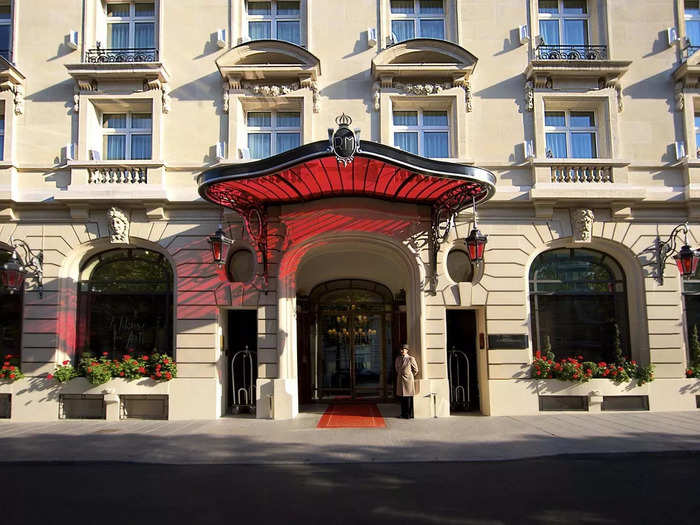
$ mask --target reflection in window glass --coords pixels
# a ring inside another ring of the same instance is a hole
[[[161,254],[141,249],[118,249],[99,254],[86,262],[82,267],[78,301],[78,346],[80,354],[87,351],[98,356],[107,351],[109,358],[120,358],[124,353],[135,354],[157,352],[172,355],[172,323],[173,305],[172,288],[173,276],[171,266]]]
[[[557,357],[583,355],[584,360],[597,362],[602,361],[611,362],[615,361],[615,332],[619,330],[623,352],[629,359],[629,336],[627,302],[624,273],[616,260],[603,253],[586,249],[559,249],[546,252],[537,257],[530,270],[530,296],[534,346],[535,350],[542,349],[548,339]]]
[[[8,360],[8,355],[12,356],[9,360],[13,366],[20,366],[20,355],[21,347],[20,343],[22,324],[22,294],[18,293],[10,294],[9,291],[0,284],[0,362],[4,362]],[[0,267],[11,259],[11,253],[1,248],[0,249]]]

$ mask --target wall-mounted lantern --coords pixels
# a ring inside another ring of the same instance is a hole
[[[13,294],[21,290],[26,276],[30,276],[37,279],[39,296],[43,298],[43,252],[39,251],[37,253],[33,252],[26,242],[19,239],[12,239],[11,244],[14,249],[10,260],[3,264],[0,270],[0,279],[5,287]],[[20,257],[19,250],[23,252],[24,258]]]
[[[226,263],[229,246],[233,244],[233,241],[225,236],[222,225],[219,225],[217,231],[209,237],[208,241],[210,245],[213,259],[216,264],[220,268]]]
[[[682,278],[686,279],[692,276],[696,272],[698,264],[700,260],[700,251],[691,248],[688,244],[688,222],[675,227],[666,241],[662,241],[657,235],[655,252],[656,260],[656,278],[659,283],[663,285],[663,271],[667,260],[669,256],[673,256]],[[684,236],[683,246],[678,250],[676,247],[680,233],[682,232]]]

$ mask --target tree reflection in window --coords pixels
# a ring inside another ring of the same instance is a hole
[[[530,270],[530,295],[534,350],[543,349],[548,338],[556,357],[581,356],[588,361],[606,361],[615,361],[616,327],[619,332],[621,350],[624,356],[629,358],[628,320],[625,276],[619,264],[612,258],[604,253],[587,249],[556,249],[544,253],[537,257]]]
[[[106,352],[110,358],[119,358],[125,354],[138,354],[156,352],[172,355],[173,276],[170,265],[163,255],[149,250],[131,248],[113,250],[101,253],[88,260],[82,267],[79,285],[78,348],[80,353],[88,351],[98,356]]]
[[[686,324],[688,332],[688,347],[690,347],[690,339],[695,328],[700,334],[700,265],[695,273],[689,279],[682,279],[683,293],[685,306]]]
[[[0,364],[6,361],[6,355],[12,355],[18,361],[21,348],[20,341],[22,322],[22,291],[10,295],[9,290],[0,284]],[[12,254],[8,251],[0,248],[0,268],[5,263],[10,260]]]

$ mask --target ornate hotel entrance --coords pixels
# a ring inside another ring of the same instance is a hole
[[[394,372],[393,361],[405,322],[390,290],[383,285],[369,281],[352,279],[332,281],[316,286],[307,298],[299,298],[299,389],[302,402],[329,400],[385,399],[393,397]]]

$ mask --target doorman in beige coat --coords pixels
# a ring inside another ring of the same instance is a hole
[[[401,351],[401,355],[396,358],[395,363],[395,369],[397,374],[396,385],[396,393],[401,402],[401,417],[408,419],[414,417],[413,404],[413,397],[415,393],[414,386],[415,375],[418,373],[418,369],[416,359],[408,354],[408,345],[403,345]]]

